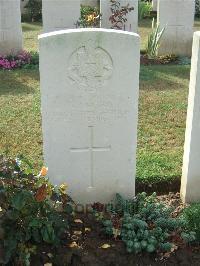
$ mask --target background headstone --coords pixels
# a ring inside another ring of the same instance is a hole
[[[158,2],[157,4],[158,0],[152,0],[152,9],[153,11],[157,11],[157,6]]]
[[[20,0],[0,0],[0,55],[3,55],[14,54],[22,50],[22,34],[21,21],[20,4]]]
[[[63,29],[69,29],[76,28],[76,23],[80,17],[80,0],[43,0],[42,3],[43,26],[43,32],[48,32],[55,31]]]
[[[66,182],[69,186],[69,192],[73,199],[82,203],[91,203],[95,201],[106,202],[112,199],[116,192],[120,193],[126,197],[134,196],[137,131],[138,97],[139,80],[140,48],[140,42],[137,34],[120,31],[101,29],[81,29],[75,30],[62,31],[40,35],[40,73],[42,104],[42,118],[45,162],[49,169],[49,177],[55,184]],[[119,57],[123,50],[123,56]]]
[[[191,202],[200,201],[200,32],[196,32],[194,35],[192,57],[192,61],[190,79],[190,83],[188,103],[187,120],[186,127],[185,142],[183,164],[183,168],[181,186],[181,195],[183,200],[187,202]]]
[[[158,0],[158,22],[161,28],[166,27],[165,31],[161,40],[161,45],[159,49],[159,55],[166,54],[174,54],[178,55],[191,56],[192,48],[192,41],[194,20],[195,0]]]
[[[128,13],[127,16],[127,21],[125,24],[125,30],[128,31],[133,32],[137,32],[138,30],[138,0],[120,0],[121,6],[125,6],[129,3],[130,7],[134,7],[134,10]],[[110,9],[111,5],[110,0],[101,0],[100,3],[100,11],[102,15],[101,23],[101,27],[110,29],[112,26],[111,21],[110,23],[109,18],[111,15],[111,11]]]
[[[97,7],[99,6],[99,1],[97,0],[81,0],[81,4],[86,6]]]

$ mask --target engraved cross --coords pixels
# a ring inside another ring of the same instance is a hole
[[[94,146],[94,137],[93,126],[89,126],[90,132],[90,145],[89,147],[75,148],[71,148],[70,151],[75,153],[85,152],[89,152],[90,154],[90,187],[94,187],[94,152],[104,152],[109,151],[111,150],[111,146],[107,146],[103,147]]]

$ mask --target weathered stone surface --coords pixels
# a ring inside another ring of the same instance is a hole
[[[158,0],[152,0],[152,9],[153,11],[157,11]]]
[[[76,23],[80,17],[80,0],[51,0],[52,1],[47,0],[43,0],[42,4],[43,24],[43,30],[44,32],[48,32],[60,30],[65,29],[71,29],[76,28]]]
[[[159,49],[159,54],[174,54],[179,55],[190,56],[192,51],[192,42],[194,19],[194,15],[195,5],[194,0],[158,0],[158,22],[161,28],[165,27],[166,28],[161,41],[161,45]]]
[[[83,29],[63,31],[40,35],[40,71],[42,102],[42,118],[44,145],[44,153],[45,161],[49,168],[49,177],[55,184],[68,182],[70,195],[75,200],[82,203],[91,203],[95,201],[109,202],[117,191],[126,197],[130,197],[134,195],[136,152],[137,126],[138,100],[139,72],[139,53],[140,47],[138,34],[120,31],[101,29]],[[118,56],[123,51],[123,56]]]
[[[134,7],[134,10],[127,14],[127,21],[125,24],[125,29],[122,30],[124,30],[132,32],[137,32],[138,30],[138,0],[120,0],[121,7],[122,6],[126,6],[128,3],[130,7]],[[109,20],[110,15],[111,17],[111,13],[110,6],[111,6],[110,1],[105,0],[101,0],[100,4],[100,8],[102,16],[101,25],[102,28],[111,28],[112,26],[111,22]]]
[[[189,202],[200,201],[200,189],[199,191],[200,183],[200,122],[200,32],[196,32],[194,35],[193,45],[192,60],[190,80],[189,96],[188,101],[187,121],[186,126],[185,142],[183,164],[183,168],[181,186],[181,194],[184,201]]]
[[[20,0],[0,0],[0,55],[16,54],[18,52],[22,50],[22,34],[21,21],[20,4]]]
[[[99,3],[98,2],[100,1],[96,0],[81,0],[81,4],[86,6],[97,7],[98,7]]]

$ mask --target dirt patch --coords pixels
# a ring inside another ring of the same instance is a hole
[[[171,180],[164,180],[151,184],[147,182],[136,181],[136,194],[144,191],[148,194],[155,192],[158,194],[156,195],[168,194],[169,192],[173,192],[175,193],[180,191],[181,178],[180,177],[176,177]]]
[[[141,54],[140,59],[140,64],[143,65],[161,65],[174,64],[178,64],[179,62],[179,58],[177,56],[173,55],[159,56],[155,58],[150,58],[145,54]]]

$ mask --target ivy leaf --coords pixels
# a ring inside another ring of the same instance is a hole
[[[33,200],[33,196],[32,196],[31,192],[23,190],[19,192],[12,198],[12,199],[11,203],[12,207],[19,211],[23,209],[26,204],[32,200]]]
[[[47,223],[46,225],[41,228],[41,232],[43,240],[48,243],[54,243],[56,237],[55,236],[54,228],[53,227],[51,223]]]

